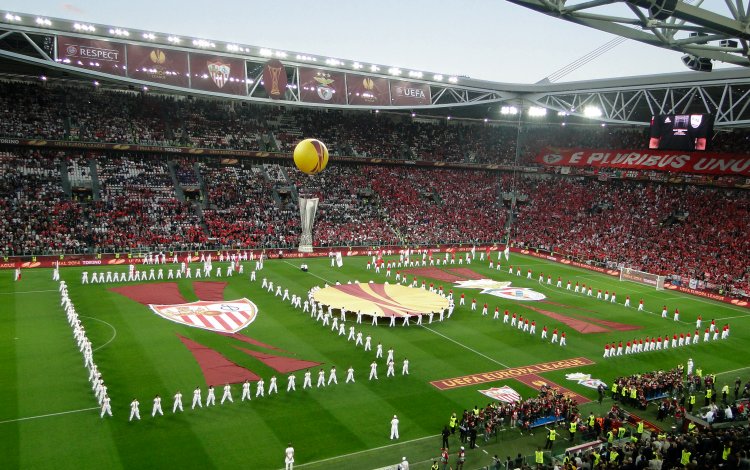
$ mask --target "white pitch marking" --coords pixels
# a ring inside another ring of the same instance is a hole
[[[9,295],[24,294],[37,293],[52,292],[56,292],[59,290],[55,289],[50,289],[52,290],[41,290],[29,291],[9,292],[4,292],[0,293],[0,295]]]
[[[583,294],[577,294],[573,292],[568,292],[567,289],[547,287],[543,282],[539,282],[540,287],[547,290],[552,291],[574,297],[588,298],[588,296]],[[661,315],[660,311],[659,313],[648,310],[644,309],[643,312],[654,315]],[[678,323],[690,324],[693,322],[678,320]],[[611,302],[602,300],[599,302],[606,304],[611,304]],[[615,305],[625,306],[617,302],[616,301]],[[673,321],[674,320],[668,320]]]
[[[67,414],[77,413],[86,411],[95,410],[99,410],[99,407],[90,407],[92,408],[87,408],[48,414],[35,416],[12,419],[1,421],[0,420],[0,424],[36,419]]]
[[[352,456],[357,455],[368,452],[380,450],[404,444],[407,444],[420,441],[427,439],[431,439],[440,436],[440,434],[436,435],[432,435],[401,442],[391,444],[370,449],[367,449],[347,454],[340,455],[312,462],[305,463],[297,465],[295,463],[295,467],[302,467],[321,463]]]
[[[86,316],[80,316],[80,318],[88,318],[93,320],[98,321],[107,325],[113,330],[113,334],[111,338],[105,343],[93,349],[92,352],[98,351],[99,350],[103,348],[112,342],[116,337],[117,332],[115,327],[109,323],[103,320],[94,317]]]
[[[721,375],[728,374],[736,372],[741,371],[748,369],[750,369],[750,367],[746,367],[742,368],[726,371],[715,374],[717,375]]]
[[[327,283],[331,284],[331,281],[322,277],[312,273],[308,271],[307,274],[311,275],[326,282]],[[284,262],[287,264],[288,264],[297,268],[299,268],[299,266],[294,264],[290,262],[285,260]]]
[[[422,329],[423,328],[436,334],[460,346],[481,356],[497,364],[506,368],[510,368],[511,367],[498,361],[488,356],[465,345],[426,326],[422,325]]]

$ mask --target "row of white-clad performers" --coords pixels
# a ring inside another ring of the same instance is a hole
[[[131,282],[135,282],[151,280],[165,280],[165,268],[150,268],[146,270],[138,270],[134,264],[130,264],[127,272],[123,271],[111,271],[93,272],[90,278],[88,271],[82,271],[81,283],[86,284]],[[184,261],[180,263],[179,268],[170,269],[166,270],[166,279],[182,279],[220,277],[232,277],[235,273],[244,275],[244,266],[241,262],[231,261],[224,271],[220,265],[214,268],[210,258],[202,262],[202,266],[192,268]],[[255,271],[261,270],[263,266],[263,260],[255,260]],[[53,273],[53,280],[59,280],[59,271],[56,267]]]

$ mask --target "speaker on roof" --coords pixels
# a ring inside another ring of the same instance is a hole
[[[627,2],[642,8],[648,8],[651,18],[662,21],[667,19],[673,15],[679,0],[627,0]]]
[[[712,72],[712,63],[711,59],[698,57],[691,54],[687,54],[682,56],[682,60],[685,65],[692,70],[696,71],[707,72]]]

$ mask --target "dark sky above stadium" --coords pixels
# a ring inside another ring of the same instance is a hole
[[[534,83],[614,38],[606,33],[558,20],[500,0],[401,0],[355,1],[331,0],[324,2],[289,0],[279,2],[247,0],[224,0],[219,2],[131,0],[127,1],[73,0],[66,2],[47,0],[5,0],[3,7],[8,11],[33,14],[178,35],[185,37],[210,39],[269,48],[400,67],[404,70],[432,72],[512,83]],[[680,59],[682,54],[631,41],[627,41],[565,77],[565,81],[687,71]]]

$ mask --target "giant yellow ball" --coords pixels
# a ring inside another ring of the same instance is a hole
[[[328,162],[329,154],[326,146],[320,140],[309,138],[303,140],[297,144],[294,150],[293,156],[295,164],[299,170],[308,175],[314,175],[324,170]]]

